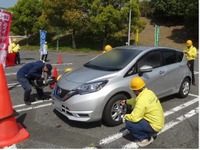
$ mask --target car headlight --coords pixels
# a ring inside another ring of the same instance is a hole
[[[102,89],[108,82],[109,81],[105,80],[103,81],[99,81],[90,83],[86,83],[77,88],[78,93],[82,95],[82,94],[86,94],[98,91]]]

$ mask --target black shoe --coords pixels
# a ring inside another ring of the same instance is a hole
[[[23,102],[27,105],[31,105],[31,102],[29,101],[25,101]]]
[[[156,134],[152,136],[154,139],[154,141],[157,137],[157,134]]]

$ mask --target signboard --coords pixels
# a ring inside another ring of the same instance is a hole
[[[156,25],[155,26],[155,46],[159,46],[159,41],[160,31],[160,27]]]
[[[40,50],[43,54],[44,50],[44,47],[46,39],[46,35],[47,31],[45,30],[40,30]]]
[[[11,27],[12,15],[11,13],[4,10],[1,10],[0,8],[0,50],[8,50],[9,43],[10,27]]]

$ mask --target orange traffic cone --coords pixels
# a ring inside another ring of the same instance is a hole
[[[56,67],[54,67],[53,74],[53,78],[54,76],[57,81],[58,76],[58,72]],[[56,83],[53,84],[49,86],[51,90],[52,89],[56,86]]]
[[[0,99],[0,148],[1,148],[12,145],[27,139],[30,135],[22,126],[21,124],[17,123],[15,118],[14,115],[14,111],[13,109],[11,100],[7,85],[7,83],[4,70],[2,64],[0,64],[0,94],[1,92]]]
[[[57,63],[60,64],[64,63],[62,61],[62,56],[60,55],[58,55],[58,59]]]
[[[53,75],[57,80],[58,76],[58,72],[56,67],[54,67],[53,74]]]

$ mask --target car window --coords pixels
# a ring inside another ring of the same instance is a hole
[[[184,53],[179,51],[176,51],[177,62],[181,62],[184,56]]]
[[[128,63],[134,59],[140,52],[140,50],[122,49],[115,49],[113,50],[112,50],[102,54],[85,64],[83,65],[86,67],[87,67],[99,70],[114,71],[120,70],[125,67],[126,67]]]
[[[153,67],[154,68],[160,67],[161,65],[161,55],[159,51],[152,51],[154,52],[150,52],[146,54],[143,56],[142,57],[137,63],[137,70],[139,70],[139,68],[145,65],[148,65]]]
[[[136,65],[133,65],[127,72],[124,76],[124,77],[132,75],[137,73]]]
[[[177,62],[176,55],[175,51],[170,51],[172,50],[169,51],[166,50],[162,51],[164,65],[169,65]]]
[[[160,67],[162,65],[162,61],[160,52],[158,51],[155,51],[147,53],[138,60],[136,64],[135,64],[129,69],[125,75],[125,77],[128,76],[135,74],[139,72],[139,68],[145,65],[148,65],[153,67],[154,68]]]

